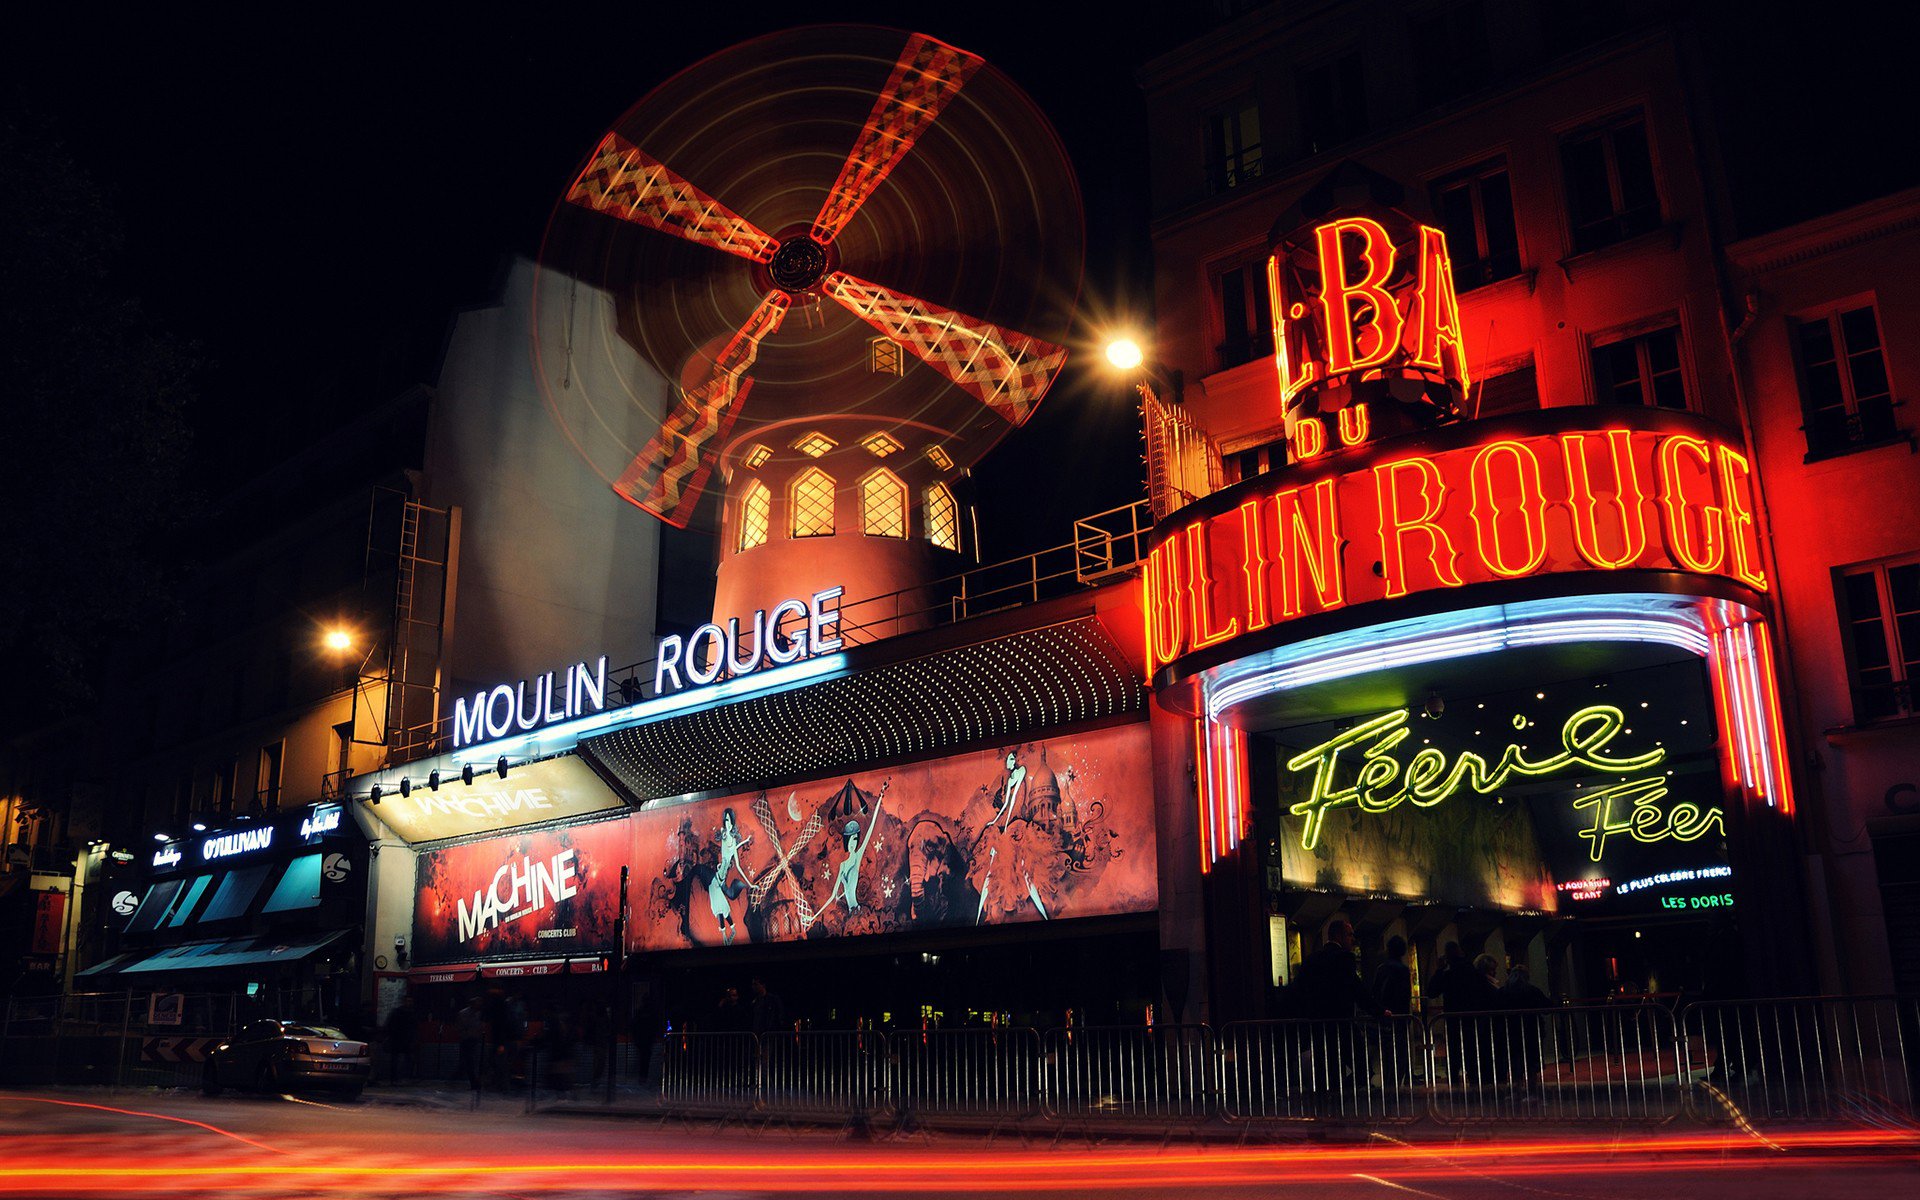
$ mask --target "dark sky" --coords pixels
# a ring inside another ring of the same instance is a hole
[[[308,23],[181,20],[175,6],[148,6],[109,18],[38,16],[47,26],[9,51],[12,98],[47,116],[126,223],[125,284],[169,330],[200,343],[209,361],[197,423],[201,464],[235,479],[253,474],[319,430],[435,374],[450,313],[486,301],[505,255],[536,250],[551,207],[602,132],[664,76],[757,33],[807,21],[856,21],[898,26],[907,19],[896,5],[662,6],[643,3],[466,9],[456,22],[418,14],[342,20],[330,6]],[[1059,128],[1083,176],[1089,234],[1088,300],[1146,290],[1143,116],[1132,73],[1163,41],[1152,27],[1063,13],[1064,5],[988,3],[914,14],[917,29],[983,55],[1028,91]],[[1067,415],[1044,413],[1021,439],[1030,458]]]
[[[198,419],[200,465],[230,479],[250,476],[312,434],[435,374],[449,314],[487,299],[504,255],[534,250],[551,206],[601,132],[664,76],[752,35],[805,20],[908,24],[985,56],[1027,90],[1056,124],[1081,173],[1089,236],[1083,309],[1147,294],[1143,111],[1133,74],[1147,58],[1193,33],[1192,3],[1157,7],[988,2],[905,10],[897,4],[663,6],[641,2],[350,14],[330,5],[304,21],[234,7],[223,18],[181,17],[182,6],[155,5],[10,18],[3,89],[53,123],[126,223],[125,284],[170,331],[200,343],[209,361]],[[1862,24],[1873,9],[1839,4],[1817,22],[1770,20],[1768,6],[1710,5],[1716,103],[1747,118],[1727,141],[1735,187],[1761,209],[1750,222],[1760,227],[1912,181],[1911,130],[1898,154],[1877,130],[1907,129],[1870,94],[1889,91],[1907,40]],[[1049,483],[1057,511],[1045,531],[1008,531],[988,553],[1064,541],[1070,517],[1129,497],[1128,416],[1124,394],[1103,409],[1085,385],[1060,391],[1002,453],[1004,471]],[[1837,108],[1843,118],[1806,137],[1808,104]],[[1091,492],[1071,499],[1065,482],[1099,465]],[[1847,106],[1840,93],[1864,89],[1870,102]],[[1800,129],[1785,146],[1774,130]]]

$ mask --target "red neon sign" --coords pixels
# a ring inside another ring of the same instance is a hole
[[[1407,444],[1406,452],[1342,472],[1335,460],[1251,479],[1201,507],[1209,511],[1166,523],[1145,568],[1149,675],[1180,657],[1300,618],[1430,590],[1557,574],[1623,570],[1672,571],[1722,577],[1765,592],[1754,515],[1750,464],[1705,423],[1663,419],[1647,427],[1501,434],[1464,445]],[[1520,428],[1537,428],[1544,422],[1531,417]]]

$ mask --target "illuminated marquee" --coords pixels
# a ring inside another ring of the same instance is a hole
[[[514,731],[525,732],[605,709],[607,659],[603,655],[592,669],[580,662],[562,672],[558,681],[553,671],[516,685],[501,684],[468,698],[457,698],[452,743],[456,749],[486,739],[498,739]]]
[[[1723,577],[1764,592],[1750,464],[1704,422],[1664,415],[1640,428],[1579,428],[1547,433],[1486,433],[1471,445],[1433,446],[1433,437],[1345,472],[1337,460],[1264,475],[1209,498],[1196,515],[1163,523],[1145,571],[1148,674],[1183,657],[1305,617],[1427,591],[1561,573],[1647,569]],[[1536,429],[1556,415],[1547,413],[1472,429]],[[1591,409],[1565,410],[1575,420],[1592,420]]]
[[[729,618],[724,627],[716,623],[704,624],[685,637],[672,635],[659,639],[655,667],[655,693],[712,683],[724,673],[734,678],[774,665],[784,665],[840,649],[843,643],[838,635],[839,601],[845,588],[836,586],[812,595],[806,602],[790,598],[767,610],[755,611],[748,636],[743,636],[739,618]]]
[[[1608,747],[1625,725],[1625,714],[1617,707],[1596,704],[1571,714],[1562,725],[1559,751],[1531,759],[1523,747],[1509,744],[1492,762],[1475,751],[1463,751],[1452,758],[1436,747],[1423,746],[1403,762],[1395,753],[1411,735],[1409,710],[1400,709],[1366,720],[1287,760],[1287,771],[1313,773],[1308,794],[1288,810],[1302,819],[1301,844],[1306,850],[1317,847],[1329,812],[1350,806],[1368,814],[1386,814],[1406,802],[1422,808],[1437,806],[1467,789],[1483,796],[1495,795],[1510,782],[1582,771],[1624,776],[1659,770],[1668,755],[1663,747],[1629,755],[1610,754]],[[1643,844],[1696,841],[1710,833],[1725,835],[1723,812],[1686,801],[1664,804],[1670,790],[1662,773],[1589,791],[1570,800],[1573,809],[1592,813],[1578,835],[1587,842],[1591,861],[1602,862],[1609,838],[1621,836]]]

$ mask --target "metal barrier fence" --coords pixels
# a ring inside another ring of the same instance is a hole
[[[800,1117],[835,1117],[861,1121],[889,1109],[887,1078],[887,1038],[875,1031],[800,1031],[758,1035],[761,1109],[773,1114]]]
[[[1651,1004],[1564,1008],[1519,1012],[1471,1013],[1437,1017],[1428,1025],[1433,1076],[1428,1105],[1435,1120],[1452,1123],[1484,1121],[1631,1122],[1669,1120],[1680,1113],[1688,1075],[1669,1011]]]
[[[1126,1117],[1168,1122],[1192,1122],[1206,1119],[1212,1111],[1216,1063],[1211,1030],[1204,1025],[1049,1029],[1043,1040],[1047,1070],[1045,1096],[1047,1114],[1056,1119],[1079,1120]]]
[[[1032,1028],[994,1028],[933,1030],[892,1034],[887,1041],[893,1058],[892,1103],[903,1120],[916,1115],[1003,1121],[1023,1120],[1040,1114],[1043,1106],[1042,1051],[1040,1033]]]
[[[661,1098],[670,1107],[704,1111],[743,1112],[755,1109],[759,1098],[758,1068],[759,1054],[758,1038],[750,1033],[673,1033],[666,1036],[663,1046]]]
[[[1247,1123],[1320,1121],[1405,1123],[1425,1114],[1422,1084],[1431,1077],[1429,1048],[1423,1026],[1412,1017],[1389,1021],[1359,1020],[1297,1020],[1238,1022],[1225,1025],[1219,1035],[1221,1115],[1231,1121]]]
[[[1729,1104],[1756,1122],[1920,1115],[1920,997],[1814,997],[1761,1001],[1713,1002],[1693,1005],[1682,1012],[1683,1051],[1691,1074],[1701,1084],[1688,1097],[1695,1117],[1706,1120],[1720,1119]]]

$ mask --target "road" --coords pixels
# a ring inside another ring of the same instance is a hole
[[[1775,1132],[1769,1145],[1751,1135],[1691,1128],[1566,1136],[1372,1137],[1350,1142],[1149,1145],[914,1135],[856,1142],[832,1133],[682,1126],[600,1117],[530,1116],[501,1104],[477,1111],[318,1102],[283,1098],[63,1090],[0,1093],[0,1196],[533,1197],[1034,1194],[1077,1196],[1324,1198],[1331,1200],[1607,1200],[1685,1191],[1688,1200],[1858,1197],[1882,1200],[1920,1193],[1920,1138],[1878,1130]]]

